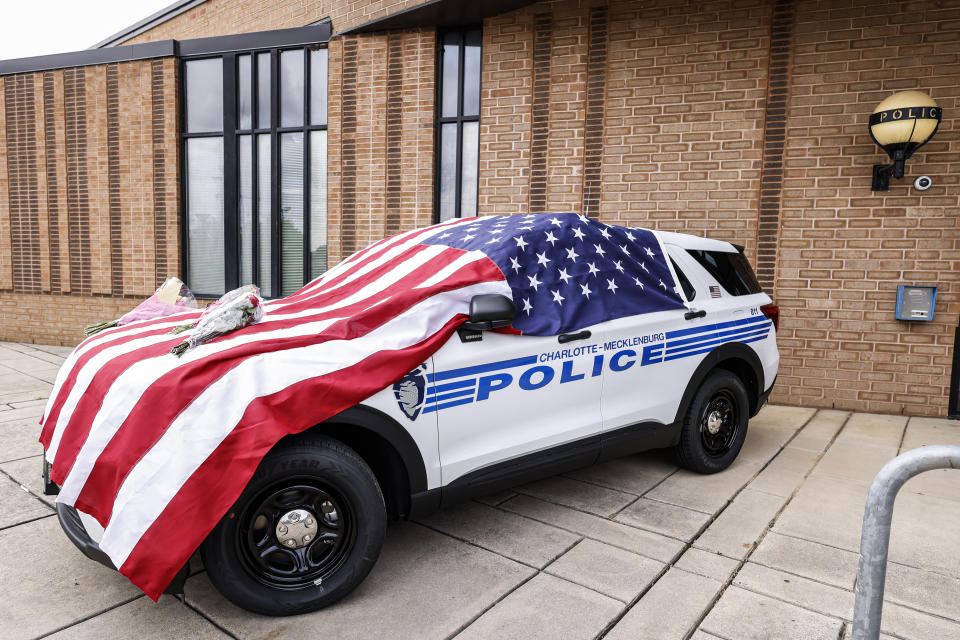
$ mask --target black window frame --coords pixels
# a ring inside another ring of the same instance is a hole
[[[302,277],[304,285],[313,279],[310,247],[311,235],[311,131],[328,131],[329,114],[322,125],[311,124],[311,51],[327,47],[330,33],[329,22],[310,27],[185,41],[181,43],[178,69],[181,80],[178,99],[179,121],[181,236],[181,270],[189,287],[189,213],[187,205],[188,155],[186,151],[188,139],[222,137],[224,153],[223,207],[224,233],[224,290],[229,291],[245,283],[240,283],[240,167],[238,150],[240,136],[251,135],[251,195],[252,203],[251,274],[253,283],[260,286],[259,185],[258,137],[264,133],[270,135],[271,201],[270,223],[271,237],[271,291],[264,297],[283,298],[281,266],[280,207],[280,135],[288,133],[303,133],[303,218]],[[222,58],[223,128],[217,132],[187,132],[187,102],[186,65],[191,61]],[[299,126],[280,126],[280,53],[292,50],[303,50],[303,123]],[[251,128],[240,128],[238,90],[239,60],[242,55],[251,55]],[[258,83],[260,67],[258,54],[270,53],[270,127],[259,127]],[[198,298],[216,298],[223,294],[201,291],[193,291]]]
[[[462,218],[463,136],[464,123],[475,122],[479,125],[481,118],[483,77],[482,52],[482,40],[483,34],[482,23],[437,30],[436,83],[436,93],[434,155],[434,223],[441,222],[441,172],[442,132],[444,124],[457,124],[456,142],[456,170],[454,214],[453,218]],[[463,114],[465,51],[466,34],[471,31],[478,31],[480,35],[481,47],[480,53],[481,59],[478,82],[478,107],[476,115],[467,116]],[[443,116],[443,82],[444,44],[446,35],[452,33],[458,34],[460,51],[458,58],[458,73],[457,112],[455,116]],[[477,169],[478,181],[477,191],[478,209],[479,216],[479,162],[480,156],[478,131]]]

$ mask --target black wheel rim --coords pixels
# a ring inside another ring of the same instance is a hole
[[[739,421],[736,401],[733,395],[729,390],[721,389],[710,398],[700,416],[700,432],[702,443],[707,454],[712,457],[720,457],[728,453],[736,440],[739,429]]]
[[[262,584],[276,589],[293,590],[319,585],[342,566],[354,545],[356,535],[355,516],[350,504],[336,489],[309,477],[290,478],[261,490],[246,505],[239,515],[236,543],[244,569]],[[315,534],[309,542],[297,548],[286,548],[277,537],[277,526],[284,515],[297,510],[305,510],[311,514],[316,525]]]

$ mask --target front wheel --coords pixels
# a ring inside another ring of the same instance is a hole
[[[301,436],[279,444],[265,457],[241,496],[203,543],[200,551],[210,579],[223,595],[242,608],[266,615],[293,615],[317,610],[344,597],[366,577],[379,555],[385,533],[386,517],[383,497],[375,477],[368,465],[351,449],[330,438]]]
[[[675,450],[682,467],[701,473],[715,473],[726,469],[738,455],[745,440],[749,416],[749,400],[743,382],[735,374],[718,368],[709,375],[695,395],[683,419],[680,441]]]

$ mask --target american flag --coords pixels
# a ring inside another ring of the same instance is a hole
[[[429,358],[462,323],[473,295],[495,293],[512,296],[520,312],[514,327],[524,333],[543,335],[567,331],[622,315],[682,306],[657,236],[646,231],[604,225],[573,214],[540,214],[456,220],[384,239],[355,254],[287,298],[266,303],[266,316],[258,323],[192,349],[178,359],[169,350],[187,336],[169,334],[170,328],[198,319],[199,311],[129,324],[91,336],[76,348],[60,370],[42,420],[42,438],[53,480],[62,486],[57,500],[89,514],[105,528],[100,545],[120,572],[155,600],[241,493],[264,455],[284,436],[305,430],[391,385]]]

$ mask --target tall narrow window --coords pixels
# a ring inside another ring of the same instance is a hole
[[[267,297],[287,296],[327,269],[327,160],[327,48],[302,46],[230,53],[184,61],[185,93],[184,105],[185,257],[188,283],[199,296],[216,296],[241,284],[256,283]]]
[[[445,31],[441,36],[442,47],[440,51],[438,94],[437,141],[436,216],[439,222],[457,217],[477,216],[477,206],[479,143],[481,52],[481,32],[479,28]]]

